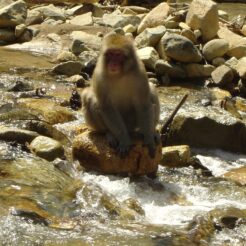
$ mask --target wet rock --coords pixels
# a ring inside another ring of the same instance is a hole
[[[94,24],[93,23],[92,12],[88,12],[88,13],[76,16],[70,20],[70,23],[76,25],[86,26],[90,26]]]
[[[61,51],[63,52],[59,53],[56,59],[57,62],[63,62],[72,61],[76,61],[77,59],[77,58],[72,52],[66,51]]]
[[[8,42],[12,42],[16,40],[15,32],[14,30],[6,29],[0,29],[0,41]]]
[[[243,58],[239,59],[238,64],[237,62],[236,70],[241,78],[244,79],[246,79],[246,57],[241,57]]]
[[[166,61],[159,59],[155,64],[155,70],[158,75],[163,75],[167,74],[170,78],[176,78],[181,79],[186,77],[186,72],[183,68],[182,66],[174,64],[174,63]]]
[[[69,76],[75,75],[80,73],[82,69],[82,64],[80,62],[76,61],[66,61],[68,62],[63,62],[59,64],[54,67],[53,66],[52,72],[59,74],[61,74]]]
[[[221,57],[224,56],[229,49],[229,45],[228,41],[227,41],[223,39],[215,39],[210,41],[205,44],[202,51],[204,56],[206,60],[210,61],[217,57]]]
[[[43,6],[32,9],[39,12],[40,12],[44,18],[45,20],[45,18],[49,18],[55,20],[60,20],[64,21],[66,19],[65,14],[65,12],[60,8],[56,7],[52,4],[44,6]]]
[[[246,125],[242,121],[235,118],[225,111],[223,111],[218,108],[207,107],[205,108],[200,108],[199,112],[190,110],[190,112],[186,111],[186,113],[177,115],[173,121],[168,139],[167,144],[170,145],[186,144],[193,147],[200,147],[204,148],[221,149],[228,151],[235,152],[246,153],[246,145],[244,144],[246,140]]]
[[[244,56],[246,56],[246,39],[239,35],[234,33],[227,28],[225,27],[221,27],[218,32],[218,36],[219,38],[227,40],[229,43],[229,49],[227,53],[227,55],[231,57],[235,57],[238,59],[239,59]]]
[[[182,145],[180,146],[173,146],[163,147],[162,150],[162,158],[160,162],[161,165],[169,167],[181,167],[188,166],[189,164],[191,154],[190,153],[190,149],[188,145]]]
[[[171,58],[177,61],[184,62],[199,62],[203,59],[199,51],[189,39],[180,35],[176,34],[174,34],[166,33],[161,39],[160,44],[159,42],[159,47],[158,51],[159,51],[161,57],[163,58],[166,56]]]
[[[107,26],[109,26],[115,28],[121,27],[122,28],[127,25],[130,24],[134,26],[138,26],[140,22],[141,21],[139,17],[134,15],[126,15],[111,13],[113,14],[104,14],[103,17],[103,23]]]
[[[226,65],[222,65],[218,67],[211,73],[212,78],[216,85],[221,86],[219,87],[229,88],[231,85],[233,81],[234,77],[233,70],[227,66]]]
[[[39,135],[37,132],[26,130],[21,129],[12,127],[8,127],[0,126],[0,140],[7,141],[16,142],[21,144],[25,144],[26,142],[30,143],[33,139],[39,136]]]
[[[74,115],[66,108],[59,105],[55,102],[47,99],[33,99],[28,98],[24,99],[21,99],[17,102],[19,103],[21,107],[25,108],[30,109],[35,113],[35,112],[43,117],[43,119],[51,124],[63,123],[66,122],[71,121],[75,119]]]
[[[235,182],[241,185],[246,185],[246,167],[242,167],[240,168],[234,169],[224,174],[223,177],[230,180]]]
[[[198,29],[201,30],[202,36],[203,41],[208,41],[215,37],[219,28],[218,22],[218,11],[217,4],[214,2],[210,0],[193,0],[191,4],[190,5],[189,10],[186,17],[186,23],[194,30]]]
[[[168,16],[171,10],[170,6],[166,3],[161,3],[151,10],[144,18],[139,25],[138,28],[137,32],[140,33],[143,31],[147,28],[155,27],[160,25],[164,25],[165,20]]]
[[[166,30],[167,29],[163,26],[159,26],[157,27],[151,28],[147,28],[136,37],[135,40],[136,45],[138,48],[142,48],[148,46],[150,46],[155,47],[158,43],[163,35],[165,34]]]
[[[141,61],[142,60],[146,67],[146,68],[153,69],[155,68],[155,64],[156,62],[159,58],[158,52],[152,47],[146,47],[144,48],[136,50],[139,57]]]
[[[29,147],[31,151],[32,152],[38,156],[45,159],[49,161],[52,161],[57,158],[62,158],[64,155],[64,151],[63,147],[60,142],[57,141],[51,138],[43,136],[38,136],[30,143]]]
[[[157,170],[158,164],[161,158],[161,146],[157,147],[156,155],[154,159],[150,158],[148,152],[148,150],[145,146],[144,148],[142,143],[136,140],[134,145],[128,156],[124,158],[120,158],[115,152],[112,148],[110,148],[106,139],[105,136],[98,133],[88,131],[79,135],[74,139],[73,146],[73,154],[74,158],[79,160],[80,164],[87,170],[91,170],[98,171],[103,173],[112,174],[141,175],[155,173]]]
[[[0,27],[14,27],[20,24],[24,23],[27,16],[27,6],[25,2],[26,1],[20,0],[17,1],[1,9],[0,10]]]
[[[191,78],[199,78],[208,77],[212,75],[210,74],[214,71],[215,67],[211,65],[207,64],[203,65],[204,64],[190,63],[192,64],[188,64],[184,66],[183,66],[185,70],[188,77]]]

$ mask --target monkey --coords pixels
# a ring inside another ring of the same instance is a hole
[[[150,157],[154,158],[157,145],[160,139],[156,129],[159,119],[160,107],[157,92],[154,85],[149,83],[146,70],[143,63],[137,55],[133,40],[129,37],[112,32],[103,37],[101,50],[94,70],[92,76],[89,87],[83,90],[82,95],[82,108],[86,122],[93,130],[105,133],[109,144],[121,157],[125,157],[129,152],[132,146],[132,138],[135,133],[142,136],[143,142],[148,149]]]

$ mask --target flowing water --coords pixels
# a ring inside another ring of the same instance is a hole
[[[84,172],[78,168],[78,162],[60,160],[57,166],[34,156],[18,146],[0,141],[0,245],[100,245],[171,245],[184,246],[188,245],[235,246],[246,246],[246,192],[245,187],[221,178],[224,173],[235,168],[246,166],[246,155],[240,155],[219,150],[203,149],[193,149],[191,154],[201,162],[203,169],[192,166],[180,168],[168,168],[159,166],[157,178],[153,179],[145,177],[137,178],[121,177],[90,172]],[[7,91],[8,85],[18,80],[25,80],[37,87],[45,87],[55,95],[63,95],[71,93],[73,86],[64,82],[63,78],[50,76],[46,73],[53,65],[49,57],[23,52],[0,49],[0,88],[1,92],[0,113],[5,113],[15,107],[13,95]],[[162,120],[171,111],[184,91],[178,87],[173,91],[181,94],[172,95],[167,99],[160,88],[160,95],[162,105],[161,116]],[[83,122],[82,112],[76,112],[77,119],[69,123],[58,124],[54,127],[67,138],[69,143],[75,134],[72,129]],[[240,5],[240,13],[246,9],[246,5],[228,4],[221,4],[220,8],[226,10],[231,14],[238,14]],[[2,121],[0,125],[26,126],[27,122],[16,118],[8,122]],[[240,218],[235,226],[230,227],[229,223],[222,223],[221,218],[225,219]],[[185,88],[193,95],[202,95],[203,89]],[[185,106],[183,110],[191,110],[192,103]]]

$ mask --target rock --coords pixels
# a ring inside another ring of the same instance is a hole
[[[236,65],[236,70],[241,78],[244,79],[246,79],[246,57],[242,57],[238,62],[237,67]]]
[[[199,114],[197,114],[197,109],[187,111],[184,113],[179,113],[174,119],[171,126],[170,133],[167,139],[167,145],[175,145],[186,144],[192,147],[203,148],[216,149],[220,149],[228,151],[235,152],[246,153],[246,147],[245,143],[246,139],[246,125],[241,121],[232,116],[228,112],[218,108],[216,108],[216,112],[213,108],[208,107],[199,109]]]
[[[12,42],[16,40],[15,32],[14,30],[4,29],[0,29],[0,43],[1,41],[8,42]]]
[[[148,9],[143,7],[137,6],[124,6],[119,8],[121,9],[119,10],[124,11],[125,8],[130,9],[133,11],[138,14],[142,14],[150,12],[149,11]]]
[[[123,28],[123,31],[126,33],[132,33],[136,32],[137,29],[136,26],[131,25],[133,24],[129,24],[127,25]]]
[[[153,69],[155,68],[155,64],[156,62],[159,58],[159,56],[156,50],[152,47],[144,47],[146,48],[139,49],[138,48],[137,53],[139,57],[143,62],[146,67],[146,68]]]
[[[78,58],[82,65],[82,70],[90,74],[91,74],[93,70],[95,67],[99,53],[93,50],[89,51],[85,51],[80,54]]]
[[[163,75],[167,74],[170,78],[176,78],[181,79],[186,78],[186,72],[182,66],[174,64],[170,62],[166,61],[160,59],[160,60],[157,61],[155,65],[155,70],[158,75]]]
[[[73,114],[66,108],[61,106],[57,103],[53,101],[46,99],[38,99],[27,98],[23,99],[19,99],[18,102],[21,106],[21,107],[26,108],[32,110],[33,115],[35,113],[40,116],[41,115],[43,119],[53,125],[54,124],[62,123],[74,120],[75,118]]]
[[[155,47],[158,43],[163,35],[165,34],[166,30],[167,29],[163,26],[159,26],[157,27],[151,28],[147,28],[136,37],[135,40],[136,45],[138,48],[142,48],[148,46],[150,46]]]
[[[11,127],[0,126],[0,140],[4,141],[8,141],[15,142],[22,144],[29,143],[35,138],[39,136],[39,135],[37,132]]]
[[[44,19],[47,18],[49,18],[55,20],[60,20],[64,21],[66,19],[65,15],[65,11],[60,8],[56,7],[52,4],[44,6],[43,6],[32,9],[41,13]]]
[[[225,58],[221,57],[217,57],[212,60],[212,65],[216,67],[217,67],[226,63],[226,62]]]
[[[61,51],[63,52],[59,53],[56,59],[57,62],[63,62],[72,61],[76,61],[77,59],[77,58],[72,52],[66,51]]]
[[[229,66],[234,72],[235,73],[237,73],[236,68],[237,70],[238,59],[234,57],[231,57],[230,59],[225,62],[225,65]]]
[[[245,37],[246,35],[246,24],[244,25],[243,26],[241,30],[241,32]]]
[[[83,167],[87,170],[92,170],[107,174],[117,174],[136,175],[140,175],[151,174],[157,172],[158,164],[161,158],[161,146],[157,147],[156,155],[154,159],[149,157],[148,150],[141,142],[136,140],[134,146],[131,150],[128,156],[121,158],[117,155],[113,149],[109,147],[108,143],[104,135],[94,132],[87,131],[77,136],[76,136],[73,142],[73,157],[78,160]]]
[[[82,52],[84,51],[88,51],[90,49],[80,40],[76,39],[74,40],[73,40],[71,45],[70,48],[71,52],[77,56]]]
[[[186,23],[194,30],[198,29],[201,30],[202,36],[203,41],[208,41],[215,37],[219,28],[218,8],[216,3],[210,0],[193,0],[191,4],[190,5],[186,18]]]
[[[227,55],[231,57],[235,57],[238,59],[239,59],[244,56],[246,56],[246,39],[245,39],[239,35],[234,33],[227,28],[225,27],[221,27],[218,32],[218,37],[227,40],[229,43],[229,49],[227,53]]]
[[[102,38],[93,34],[88,33],[81,31],[73,31],[70,36],[72,40],[74,43],[76,39],[77,41],[75,42],[81,42],[82,43],[86,46],[91,47],[94,49],[99,50],[101,46]]]
[[[22,43],[25,42],[29,42],[31,41],[33,37],[33,33],[32,30],[31,30],[28,28],[24,29],[24,30],[20,37],[18,37],[18,42]]]
[[[228,41],[227,41],[223,39],[215,39],[210,41],[205,44],[202,51],[204,56],[206,60],[210,61],[217,57],[221,57],[224,56],[229,49],[229,45]]]
[[[173,146],[163,147],[162,150],[162,158],[160,162],[161,165],[173,168],[176,167],[184,167],[189,165],[191,153],[190,155],[190,149],[188,145],[181,145],[179,146]]]
[[[210,77],[212,72],[214,71],[215,67],[211,65],[207,64],[204,65],[202,64],[191,63],[191,64],[184,65],[184,68],[188,77],[191,78],[197,78]]]
[[[134,26],[138,26],[141,20],[138,16],[132,15],[126,15],[111,13],[113,14],[104,14],[103,17],[103,23],[107,26],[109,26],[115,28],[120,27],[122,28],[127,25],[130,24]]]
[[[0,28],[3,27],[14,27],[25,22],[27,15],[27,6],[24,0],[19,0],[18,1],[11,3],[13,4],[8,5],[0,10]]]
[[[229,67],[225,65],[222,65],[218,67],[211,73],[212,78],[214,82],[214,83],[220,87],[228,88],[231,87],[234,77],[233,70]]]
[[[24,24],[19,24],[21,25],[17,25],[15,28],[15,34],[16,38],[19,38],[24,32],[26,28],[26,25]]]
[[[68,75],[66,76],[71,76],[76,74],[80,74],[80,73],[82,69],[82,64],[80,62],[76,61],[66,61],[68,62],[63,62],[59,64],[54,67],[53,66],[52,72],[59,74]]]
[[[84,80],[83,76],[79,75],[74,75],[72,76],[66,79],[68,80],[65,80],[71,83],[76,84],[76,88],[77,87],[83,88],[85,85],[85,78]]]
[[[64,151],[63,147],[60,142],[57,141],[51,138],[44,136],[38,136],[30,143],[29,147],[31,151],[32,152],[38,156],[45,159],[49,161],[53,161],[54,159],[63,157],[64,155]]]
[[[197,43],[197,39],[196,36],[192,30],[187,29],[183,29],[180,34],[181,35],[189,39],[191,42],[196,43]]]
[[[223,177],[230,180],[235,182],[241,185],[246,185],[246,167],[242,167],[240,168],[234,169],[224,174]]]
[[[61,38],[58,34],[54,33],[49,33],[47,36],[47,38],[53,42],[60,42],[61,40]]]
[[[171,20],[166,20],[165,23],[165,27],[168,29],[177,29],[179,27],[179,23],[177,21]]]
[[[70,23],[76,25],[86,26],[90,26],[94,24],[93,23],[92,12],[88,12],[88,13],[76,16],[70,20]]]
[[[164,25],[165,20],[168,16],[171,10],[170,6],[166,3],[165,2],[158,5],[149,12],[143,19],[139,25],[137,30],[138,34],[145,30],[147,28],[155,27],[160,25]]]
[[[44,18],[43,14],[39,11],[35,10],[31,9],[33,10],[28,9],[27,14],[26,22],[24,23],[28,26],[30,25],[41,24],[43,22]]]
[[[158,46],[158,50],[160,55],[164,60],[165,56],[169,57],[177,61],[184,62],[190,62],[188,63],[195,62],[199,62],[203,59],[199,51],[189,39],[180,35],[176,34],[174,34],[166,33],[161,39]]]
[[[129,8],[126,8],[121,12],[125,15],[136,15],[138,14]]]
[[[218,10],[219,19],[220,18],[221,18],[227,21],[229,21],[229,14],[226,12],[222,10]]]

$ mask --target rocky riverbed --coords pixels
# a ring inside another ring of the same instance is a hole
[[[119,1],[64,1],[60,0],[38,1],[0,1],[0,187],[0,240],[3,245],[212,245],[246,245],[246,198],[245,194],[246,174],[246,57],[246,25],[243,6],[240,13],[236,6],[234,14],[225,12],[226,7],[207,0],[194,0],[189,4],[182,1],[173,2],[147,1],[142,5],[137,1]],[[103,35],[112,30],[133,37],[140,57],[147,69],[150,82],[156,84],[161,102],[161,126],[184,95],[188,93],[188,99],[176,115],[167,135],[164,148],[160,147],[158,161],[146,166],[148,159],[143,153],[137,172],[131,165],[132,161],[139,158],[133,153],[123,167],[115,158],[113,163],[107,163],[95,146],[90,147],[93,155],[101,158],[89,159],[83,165],[85,149],[81,141],[86,133],[79,97],[79,93],[87,86],[97,59]],[[125,173],[141,174],[150,173],[157,170],[156,177],[128,177]],[[96,172],[88,171],[88,166],[97,166]],[[125,175],[117,177],[117,171]]]

